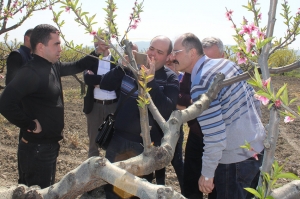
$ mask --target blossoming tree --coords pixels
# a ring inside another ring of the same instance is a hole
[[[107,0],[107,8],[104,9],[107,14],[106,21],[106,26],[110,33],[120,46],[128,53],[130,61],[128,62],[123,58],[121,53],[108,41],[115,50],[116,55],[125,62],[127,66],[135,75],[139,82],[139,105],[141,121],[148,121],[147,114],[148,108],[164,133],[161,146],[157,147],[152,145],[149,133],[149,124],[145,123],[141,124],[144,150],[142,154],[128,160],[111,164],[108,160],[102,157],[93,157],[82,163],[79,167],[65,175],[65,177],[59,182],[50,187],[41,190],[37,188],[29,188],[23,185],[10,188],[0,193],[7,198],[22,197],[51,198],[75,198],[79,195],[87,191],[102,185],[109,183],[133,195],[143,198],[184,198],[181,194],[174,191],[171,187],[167,187],[160,185],[155,185],[137,177],[162,168],[169,164],[173,156],[175,147],[179,136],[179,129],[182,124],[196,117],[209,107],[210,102],[214,99],[222,87],[232,84],[232,83],[253,77],[253,79],[249,82],[264,90],[258,93],[258,98],[262,100],[265,104],[269,103],[270,113],[270,120],[268,130],[268,137],[265,143],[265,156],[262,171],[266,173],[270,172],[273,161],[278,133],[279,111],[279,107],[284,107],[288,112],[284,113],[291,118],[296,117],[297,113],[293,112],[287,106],[292,102],[286,99],[287,91],[285,86],[275,95],[269,80],[270,72],[289,70],[300,66],[300,62],[294,63],[288,66],[275,70],[269,70],[267,62],[270,53],[288,44],[299,34],[299,30],[298,26],[300,21],[298,12],[293,21],[293,26],[289,27],[289,31],[284,41],[273,41],[276,45],[272,47],[271,42],[273,38],[273,31],[275,23],[275,16],[277,4],[277,0],[270,0],[269,21],[266,28],[259,28],[258,23],[261,15],[256,8],[256,0],[250,0],[246,8],[254,13],[255,19],[253,23],[248,23],[245,18],[242,28],[237,28],[235,24],[233,23],[236,33],[235,38],[238,44],[234,49],[239,64],[249,65],[250,69],[242,75],[231,79],[224,80],[224,74],[217,75],[207,93],[200,96],[199,100],[185,110],[173,112],[168,121],[165,121],[156,108],[149,97],[148,88],[145,86],[147,77],[143,70],[139,71],[131,52],[132,43],[125,38],[119,39],[119,33],[115,21],[117,7],[113,0]],[[66,0],[61,1],[64,10],[57,13],[53,11],[55,21],[60,29],[65,22],[60,20],[60,16],[63,11],[75,13],[75,20],[84,27],[87,33],[97,36],[104,30],[102,28],[95,32],[92,28],[94,16],[89,17],[87,12],[82,11],[79,5],[79,0]],[[132,14],[130,16],[130,22],[126,32],[136,28],[140,20],[140,14],[142,11],[143,3],[135,2]],[[272,192],[273,196],[267,197],[280,198],[286,193],[294,187],[288,185],[288,188],[279,189]],[[66,41],[66,45],[75,50],[79,50],[81,48],[67,41],[62,33],[62,38]],[[300,193],[298,189],[284,198],[293,198]],[[226,14],[227,18],[233,22],[232,15],[233,12],[229,10]],[[259,71],[262,73],[264,81],[260,79]],[[286,20],[290,21],[290,17],[287,16]],[[255,69],[258,64],[260,70]],[[252,148],[246,144],[245,147]],[[261,192],[256,192],[262,196]],[[253,33],[256,33],[255,38]]]

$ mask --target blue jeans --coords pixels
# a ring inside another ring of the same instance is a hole
[[[246,188],[252,188],[256,189],[258,182],[259,174],[260,172],[259,167],[262,165],[263,155],[258,155],[259,160],[256,160],[252,157],[248,159],[241,162],[229,164],[219,164],[215,172],[215,176],[214,181],[217,194],[217,199],[250,199],[254,196],[243,189]]]
[[[59,143],[44,144],[26,143],[24,141],[20,140],[18,148],[19,162],[19,166],[20,166],[19,170],[24,178],[25,185],[29,186],[36,185],[40,186],[42,189],[48,187],[53,184],[55,181],[56,163],[60,147]]]

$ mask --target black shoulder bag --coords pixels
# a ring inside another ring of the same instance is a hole
[[[136,87],[134,87],[127,95],[125,99],[123,99],[121,103],[117,108],[115,112],[115,113],[108,114],[104,122],[99,126],[98,131],[98,133],[95,142],[98,144],[99,148],[106,150],[109,144],[114,132],[114,126],[115,118],[120,108],[130,95],[136,91]]]

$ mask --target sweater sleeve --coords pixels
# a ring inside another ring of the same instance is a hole
[[[4,90],[0,98],[0,113],[9,121],[20,128],[29,128],[31,131],[35,124],[32,120],[37,118],[31,118],[27,115],[25,113],[20,107],[20,103],[22,98],[26,96],[34,93],[38,88],[39,82],[39,78],[36,73],[32,70],[28,68],[22,68],[20,71],[7,86]]]
[[[219,95],[215,100],[212,101],[212,102],[207,110],[206,110],[200,115],[197,118],[201,127],[202,131],[204,135],[204,139],[203,140],[205,145],[203,154],[202,159],[202,175],[206,177],[210,178],[214,177],[214,174],[218,164],[222,156],[222,152],[226,147],[227,142],[226,141],[225,123],[222,116],[222,108],[221,106],[222,102]],[[191,91],[191,94],[193,101],[197,100],[201,94],[206,93],[211,82],[209,81],[203,81],[202,80],[203,84],[194,86]],[[216,74],[211,73],[210,76],[205,77],[208,79]],[[199,75],[196,76],[200,79]],[[200,80],[197,81],[200,82]]]
[[[153,101],[155,105],[158,109],[161,114],[166,120],[170,118],[169,117],[172,111],[176,109],[177,99],[178,101],[179,89],[179,84],[178,79],[175,73],[171,73],[168,77],[166,81],[167,81],[163,86],[158,84],[155,80],[155,79],[148,83],[148,87],[152,89],[149,92]]]
[[[60,76],[66,76],[76,74],[82,72],[89,67],[96,66],[98,65],[98,59],[96,58],[94,58],[97,57],[94,51],[89,55],[93,55],[91,56],[87,56],[86,56],[79,60],[75,62],[60,62],[55,65],[59,68],[60,74]],[[95,56],[96,57],[92,57],[93,56]]]
[[[85,84],[87,84],[89,86],[99,85],[100,81],[101,83],[102,75],[93,74],[91,75],[86,72],[88,71],[84,71],[84,80]]]

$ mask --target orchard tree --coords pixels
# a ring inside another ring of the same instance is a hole
[[[102,157],[93,157],[82,163],[79,167],[65,175],[61,181],[50,187],[41,190],[33,187],[29,188],[23,185],[11,188],[1,193],[7,198],[20,197],[53,198],[75,198],[81,194],[104,184],[109,183],[133,195],[143,198],[184,198],[181,194],[177,193],[170,187],[155,185],[137,177],[160,169],[169,164],[173,156],[176,144],[179,137],[179,129],[182,124],[196,117],[209,107],[210,103],[224,86],[252,77],[250,83],[260,88],[258,98],[270,106],[270,121],[267,129],[268,136],[265,142],[265,153],[262,171],[265,179],[269,179],[258,191],[249,190],[259,198],[299,198],[299,181],[295,181],[281,188],[273,190],[273,177],[277,179],[281,177],[298,178],[291,174],[282,173],[282,168],[274,160],[274,154],[278,135],[279,113],[285,114],[285,120],[289,122],[298,117],[298,113],[291,110],[288,106],[293,100],[288,100],[286,86],[282,86],[275,95],[269,78],[271,72],[275,73],[300,67],[300,61],[281,68],[269,70],[268,65],[268,59],[270,55],[280,48],[287,47],[296,37],[299,33],[299,12],[293,17],[289,16],[290,11],[287,2],[282,3],[285,12],[281,15],[287,20],[288,31],[286,37],[282,40],[278,40],[275,45],[271,45],[275,23],[275,18],[278,0],[270,0],[270,7],[267,27],[258,28],[261,14],[256,0],[250,0],[245,8],[254,13],[254,21],[250,23],[244,21],[241,28],[236,27],[232,19],[232,11],[227,9],[226,16],[233,23],[236,34],[235,38],[238,45],[232,49],[236,54],[237,61],[241,64],[248,65],[248,70],[243,74],[231,79],[224,80],[224,75],[220,74],[216,76],[207,93],[199,96],[199,100],[185,110],[173,112],[168,121],[164,120],[152,102],[149,96],[146,82],[148,77],[144,70],[138,70],[137,66],[131,51],[132,43],[124,37],[120,37],[115,21],[117,7],[113,0],[107,0],[107,7],[103,10],[107,13],[106,22],[106,27],[116,41],[129,55],[129,63],[124,59],[119,51],[107,41],[126,65],[135,75],[139,83],[139,105],[140,115],[144,152],[136,157],[123,161],[111,164],[108,160]],[[53,12],[55,21],[60,29],[61,35],[67,46],[77,51],[81,50],[79,46],[75,46],[72,41],[68,43],[63,34],[62,27],[65,22],[60,20],[60,15],[66,10],[75,13],[75,20],[85,29],[88,34],[94,34],[98,40],[103,29],[92,30],[94,16],[89,17],[88,13],[83,11],[79,5],[79,0],[63,0],[63,11]],[[148,120],[148,108],[165,134],[160,147],[155,147],[151,143]],[[144,3],[135,2],[133,11],[130,15],[130,20],[127,32],[137,27]],[[252,150],[247,141],[243,147]],[[262,73],[262,80],[258,71]],[[286,111],[280,111],[282,107]],[[274,164],[273,170],[270,169]]]

